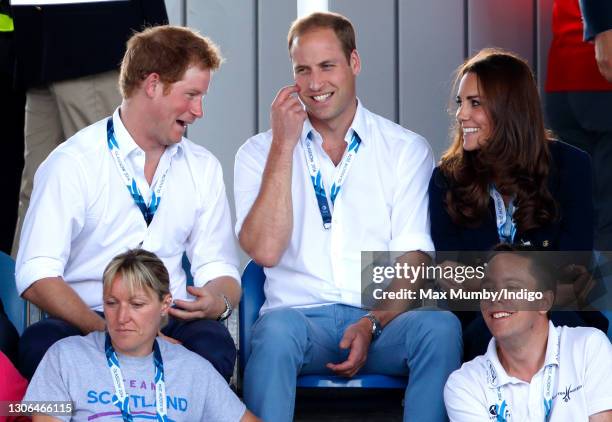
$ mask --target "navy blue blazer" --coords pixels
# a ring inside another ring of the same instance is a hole
[[[516,232],[515,243],[529,243],[537,249],[569,251],[578,250],[590,251],[593,247],[593,214],[591,170],[590,157],[585,152],[560,141],[553,141],[549,144],[552,160],[551,170],[549,175],[548,186],[553,198],[558,202],[560,213],[560,221],[551,223],[546,226],[523,233]],[[499,242],[493,199],[489,203],[489,212],[486,219],[479,226],[472,228],[459,226],[452,221],[445,207],[446,192],[449,188],[449,182],[437,166],[433,172],[429,185],[429,201],[431,221],[431,235],[437,251],[488,251]]]

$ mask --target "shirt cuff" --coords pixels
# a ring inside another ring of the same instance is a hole
[[[64,264],[60,259],[45,257],[39,257],[37,258],[31,259],[19,266],[16,272],[16,287],[19,294],[20,295],[35,282],[43,278],[56,277],[62,277],[64,270]]]
[[[411,234],[408,234],[401,237],[392,239],[389,243],[389,251],[397,251],[406,252],[419,250],[430,254],[435,251],[435,247],[429,234],[415,233]]]
[[[228,276],[234,278],[240,285],[240,275],[236,267],[230,264],[222,262],[213,262],[200,267],[194,277],[194,284],[198,287],[202,287],[212,280],[224,276]]]

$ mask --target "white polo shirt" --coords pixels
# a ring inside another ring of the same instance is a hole
[[[549,422],[587,421],[589,416],[612,408],[612,347],[607,337],[597,329],[585,327],[572,328],[566,327],[556,327],[549,321],[549,333],[544,365],[534,376],[529,383],[508,375],[502,366],[497,355],[495,339],[491,340],[485,355],[476,357],[451,374],[445,386],[444,399],[450,420],[459,422],[478,421],[497,421],[495,406],[498,402],[498,386],[511,414],[507,421],[518,422],[545,422],[543,400],[543,383],[547,378],[544,368],[551,363],[556,369],[553,385],[552,406]],[[559,347],[558,357],[556,351]]]
[[[169,272],[174,299],[187,299],[186,276],[181,266],[182,256],[185,251],[191,263],[195,286],[200,286],[217,277],[230,276],[239,280],[237,255],[220,163],[210,152],[186,139],[166,149],[159,162],[152,185],[168,170],[162,199],[152,222],[147,226],[142,213],[130,195],[107,146],[107,122],[106,118],[79,132],[55,149],[42,164],[36,173],[31,201],[24,223],[16,265],[17,290],[21,293],[37,280],[47,277],[62,276],[91,309],[102,310],[102,271],[115,255],[139,246],[160,256]],[[146,203],[150,200],[151,190],[144,176],[144,152],[134,141],[123,124],[117,111],[112,115],[116,140],[130,172],[136,179]]]
[[[307,120],[303,126],[301,141],[313,130],[314,151],[317,156],[329,204],[333,208],[331,229],[324,228],[301,142],[297,144],[293,154],[292,185],[293,215],[293,229],[290,242],[276,267],[265,269],[266,281],[264,288],[266,299],[261,312],[281,307],[305,306],[338,303],[361,307],[361,251],[433,251],[434,247],[430,235],[427,188],[434,164],[432,152],[427,142],[423,137],[368,111],[359,102],[354,119],[344,139],[349,144],[354,131],[360,136],[361,143],[345,182],[333,206],[329,197],[335,174],[336,168],[322,148],[322,138]],[[258,194],[272,139],[271,130],[250,138],[237,152],[235,165],[236,233],[239,234],[242,224]]]

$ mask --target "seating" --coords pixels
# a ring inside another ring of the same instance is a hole
[[[246,359],[250,351],[250,338],[252,326],[258,317],[259,311],[265,300],[263,287],[265,279],[263,268],[253,261],[250,261],[245,268],[242,277],[242,285],[243,293],[240,304],[239,317],[239,370],[243,373],[246,363]],[[302,375],[297,378],[297,387],[316,388],[391,388],[404,389],[407,384],[408,377],[368,374],[359,374],[351,378],[340,377],[327,374],[319,375]]]
[[[21,336],[26,326],[26,303],[18,294],[15,284],[15,263],[12,257],[0,251],[0,295],[6,314]]]

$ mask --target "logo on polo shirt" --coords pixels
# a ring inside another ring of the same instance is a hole
[[[487,373],[488,383],[492,386],[497,386],[497,378],[498,378],[494,367],[491,361],[488,361],[488,369]]]
[[[562,396],[563,401],[567,403],[571,400],[571,394],[583,388],[583,385],[580,385],[574,388],[573,389],[571,384],[570,383],[563,391],[559,391],[556,396]]]

